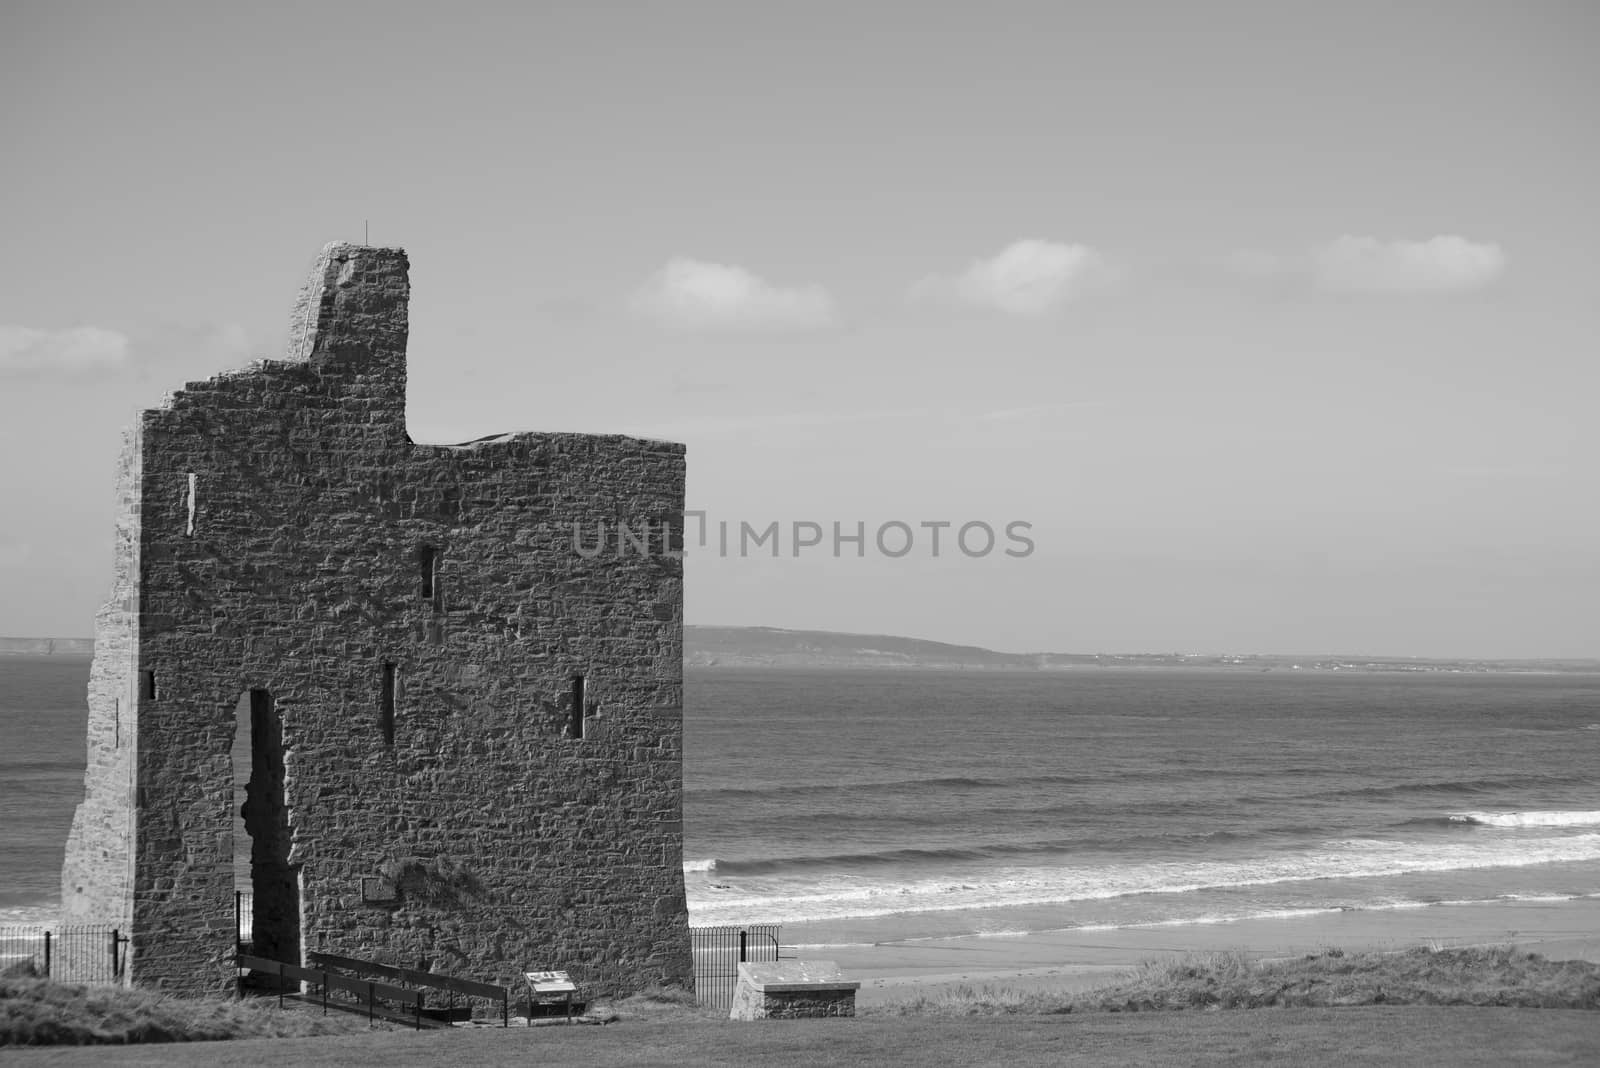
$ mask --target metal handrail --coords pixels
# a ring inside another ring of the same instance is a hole
[[[401,1002],[412,1001],[416,1029],[421,1030],[423,1017],[423,992],[371,981],[357,980],[322,969],[312,969],[277,961],[240,954],[235,959],[236,968],[277,976],[279,1008],[283,1008],[288,980],[321,986],[323,1014],[328,1008],[327,992],[331,989],[338,989],[355,994],[359,1004],[364,993],[368,1011],[369,1024],[374,1018],[378,999],[383,998]],[[238,997],[243,998],[243,976],[238,978]]]
[[[454,1008],[454,996],[458,993],[468,997],[479,997],[502,1002],[503,1026],[509,1026],[509,1005],[512,995],[509,988],[487,983],[331,954],[313,952],[307,955],[314,962],[326,968],[338,968],[348,971],[374,974],[445,992],[450,995],[450,1008]]]

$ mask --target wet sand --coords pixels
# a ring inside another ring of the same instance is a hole
[[[1600,898],[1571,901],[1511,901],[1386,910],[1327,912],[1304,916],[1108,929],[1081,928],[1049,932],[887,942],[869,946],[805,948],[800,957],[834,959],[847,977],[862,981],[857,1004],[868,1007],[954,986],[1079,990],[1107,984],[1142,962],[1196,953],[1238,951],[1260,958],[1295,956],[1337,947],[1346,951],[1399,950],[1420,945],[1444,947],[1514,944],[1553,959],[1583,959],[1600,962]]]

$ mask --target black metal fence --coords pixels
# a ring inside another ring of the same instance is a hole
[[[122,983],[126,974],[128,937],[117,928],[107,925],[25,926],[0,926],[0,972],[24,972],[65,982],[92,983]]]
[[[126,976],[129,938],[118,928],[107,925],[0,926],[0,972],[19,970],[65,982],[122,983]],[[768,962],[780,959],[780,924],[690,928],[696,993],[700,1003],[720,1008],[730,1008],[740,962]],[[236,896],[239,941],[246,945],[250,937],[250,894]]]
[[[739,963],[776,961],[780,958],[781,924],[758,924],[745,926],[692,927],[690,932],[696,994],[702,1004],[724,1009],[731,1007],[733,993],[737,984]],[[246,952],[252,941],[253,894],[248,891],[235,891],[236,938],[240,953]]]
[[[694,927],[690,928],[696,996],[701,1004],[721,1009],[730,1009],[738,978],[738,965],[742,962],[767,962],[779,960],[781,926],[772,923],[746,926]]]

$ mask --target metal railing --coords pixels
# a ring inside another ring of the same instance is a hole
[[[509,1006],[513,996],[510,989],[496,985],[424,971],[318,952],[308,954],[311,965],[324,970],[337,969],[360,976],[378,976],[446,993],[448,997],[447,1019],[453,1019],[456,995],[468,998],[477,998],[499,1003],[503,1026],[509,1026]]]
[[[21,969],[58,981],[85,983],[123,983],[126,974],[128,938],[119,928],[108,925],[36,925],[0,926],[0,972]]]
[[[385,1002],[392,1002],[410,1012],[415,1028],[420,1030],[424,1021],[424,996],[422,991],[343,976],[326,969],[314,969],[243,955],[235,958],[237,969],[273,979],[280,1010],[287,996],[300,1000],[299,985],[306,982],[320,991],[323,1014],[328,1014],[330,989],[353,994],[358,1005],[365,1006],[370,1026]],[[238,995],[244,997],[244,981],[242,975],[238,982]],[[387,1020],[392,1011],[386,1006],[381,1010]]]
[[[0,925],[0,971],[23,968],[58,981],[93,983],[123,983],[126,977],[129,938],[118,928],[108,925]],[[766,962],[780,960],[781,925],[759,924],[746,926],[694,927],[690,929],[696,995],[701,1004],[722,1008],[730,1007],[741,962]],[[250,944],[251,895],[243,892],[236,895],[238,936],[241,946]]]
[[[701,1004],[721,1009],[729,1009],[738,980],[738,965],[742,962],[768,962],[780,959],[780,924],[760,924],[746,926],[690,927],[696,997]]]
[[[743,962],[766,962],[780,959],[781,924],[757,924],[744,926],[694,927],[690,929],[696,994],[701,1004],[729,1009],[738,978],[738,963]],[[253,895],[248,891],[235,891],[237,939],[240,953],[245,953],[252,940]]]

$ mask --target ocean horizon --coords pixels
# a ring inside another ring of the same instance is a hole
[[[1600,895],[1600,786],[1593,771],[1600,743],[1600,677],[1576,675],[1416,675],[1096,669],[1045,673],[916,670],[715,668],[685,672],[685,881],[694,925],[779,923],[787,944],[820,947],[979,935],[1200,923],[1354,910],[1406,910],[1453,902],[1573,900]],[[58,906],[61,851],[82,787],[87,657],[0,657],[0,843],[0,924],[48,922]]]

